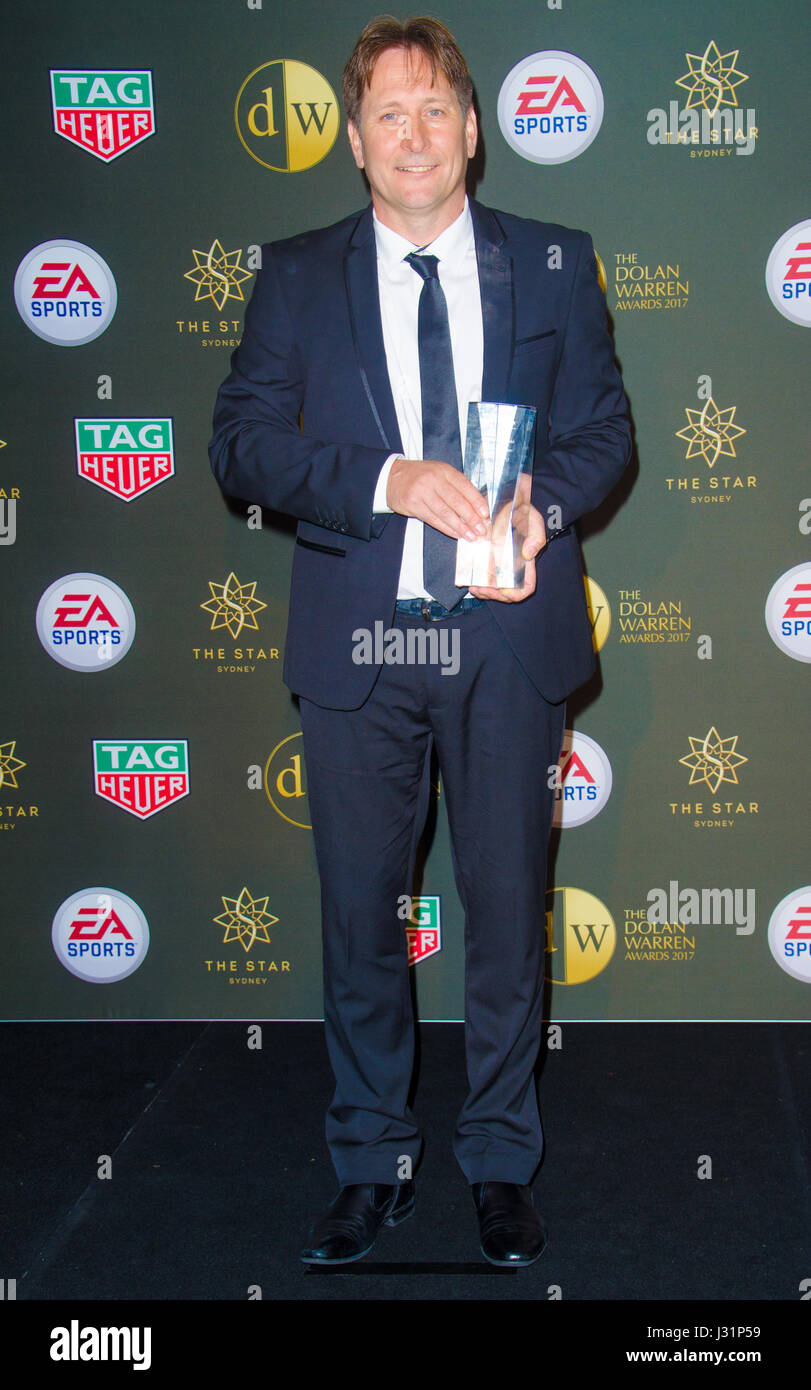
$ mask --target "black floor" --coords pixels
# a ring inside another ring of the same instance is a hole
[[[499,1271],[482,1260],[470,1193],[451,1153],[452,1126],[466,1088],[461,1025],[423,1024],[416,1110],[427,1139],[414,1216],[398,1228],[383,1231],[369,1257],[338,1272],[308,1271],[297,1256],[308,1226],[337,1190],[323,1135],[323,1115],[332,1090],[321,1024],[264,1024],[262,1050],[249,1050],[245,1023],[0,1025],[4,1132],[0,1274],[16,1281],[17,1300],[247,1300],[260,1289],[263,1300],[752,1300],[802,1300],[802,1281],[811,1279],[808,1031],[801,1025],[562,1025],[562,1046],[545,1058],[539,1087],[548,1149],[533,1190],[551,1232],[547,1251],[530,1269]],[[112,1176],[99,1179],[105,1156]]]

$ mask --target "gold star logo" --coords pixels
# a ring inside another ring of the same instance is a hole
[[[267,604],[255,597],[256,581],[242,586],[232,571],[222,585],[209,581],[212,598],[199,606],[203,609],[212,613],[211,632],[225,626],[233,639],[237,638],[244,627],[258,631],[258,624],[256,614],[266,608]]]
[[[722,739],[713,725],[703,739],[689,736],[692,752],[678,761],[691,769],[690,786],[705,783],[714,795],[722,783],[727,782],[738,785],[738,780],[735,768],[749,760],[736,752],[737,735]]]
[[[27,764],[13,756],[17,740],[12,740],[0,745],[0,787],[17,788],[16,773]]]
[[[279,919],[267,911],[269,896],[258,899],[253,899],[247,887],[243,887],[237,898],[222,897],[225,912],[212,920],[226,929],[223,939],[225,945],[237,939],[242,945],[247,954],[257,939],[270,945],[268,928],[277,923]]]
[[[195,267],[183,276],[196,284],[195,302],[211,298],[220,312],[228,299],[233,298],[244,301],[241,283],[250,277],[251,272],[240,267],[242,249],[226,253],[217,238],[206,253],[194,249]]]
[[[676,84],[686,89],[690,93],[685,109],[702,108],[714,116],[722,105],[738,107],[736,88],[749,78],[736,68],[739,49],[722,55],[715,42],[711,40],[703,55],[687,54],[688,72],[676,80]]]
[[[700,410],[685,408],[689,424],[675,434],[689,444],[684,458],[688,460],[698,455],[702,456],[711,470],[720,455],[736,456],[734,440],[747,432],[734,423],[736,406],[719,409],[711,397]]]

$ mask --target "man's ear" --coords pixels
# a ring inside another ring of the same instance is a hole
[[[359,169],[364,169],[364,162],[361,138],[358,130],[353,121],[347,120],[347,132],[351,149],[356,164]]]
[[[465,120],[466,151],[468,158],[472,158],[476,150],[478,139],[478,129],[476,115],[473,105],[471,104],[466,115]]]

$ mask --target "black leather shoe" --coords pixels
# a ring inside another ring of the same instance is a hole
[[[479,1220],[482,1252],[487,1260],[494,1264],[511,1266],[528,1265],[539,1257],[546,1245],[546,1231],[539,1215],[534,1208],[532,1194],[529,1186],[503,1182],[486,1181],[472,1184],[472,1192]]]
[[[325,1213],[310,1230],[305,1247],[300,1256],[303,1263],[324,1265],[341,1264],[360,1259],[371,1250],[381,1225],[396,1226],[413,1213],[415,1202],[414,1181],[406,1181],[395,1186],[375,1183],[343,1186]]]

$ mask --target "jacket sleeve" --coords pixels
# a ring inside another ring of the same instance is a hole
[[[592,240],[583,232],[573,280],[562,345],[549,412],[549,442],[536,450],[531,499],[546,521],[550,539],[596,508],[614,487],[630,460],[632,445],[627,403],[607,326],[605,298],[599,285]]]
[[[367,540],[379,534],[389,517],[372,515],[375,486],[391,450],[309,437],[300,428],[301,411],[305,406],[307,362],[296,332],[295,318],[283,290],[283,277],[271,246],[264,246],[262,263],[245,316],[243,337],[231,360],[231,372],[217,393],[209,455],[213,471],[224,492],[314,524]]]

